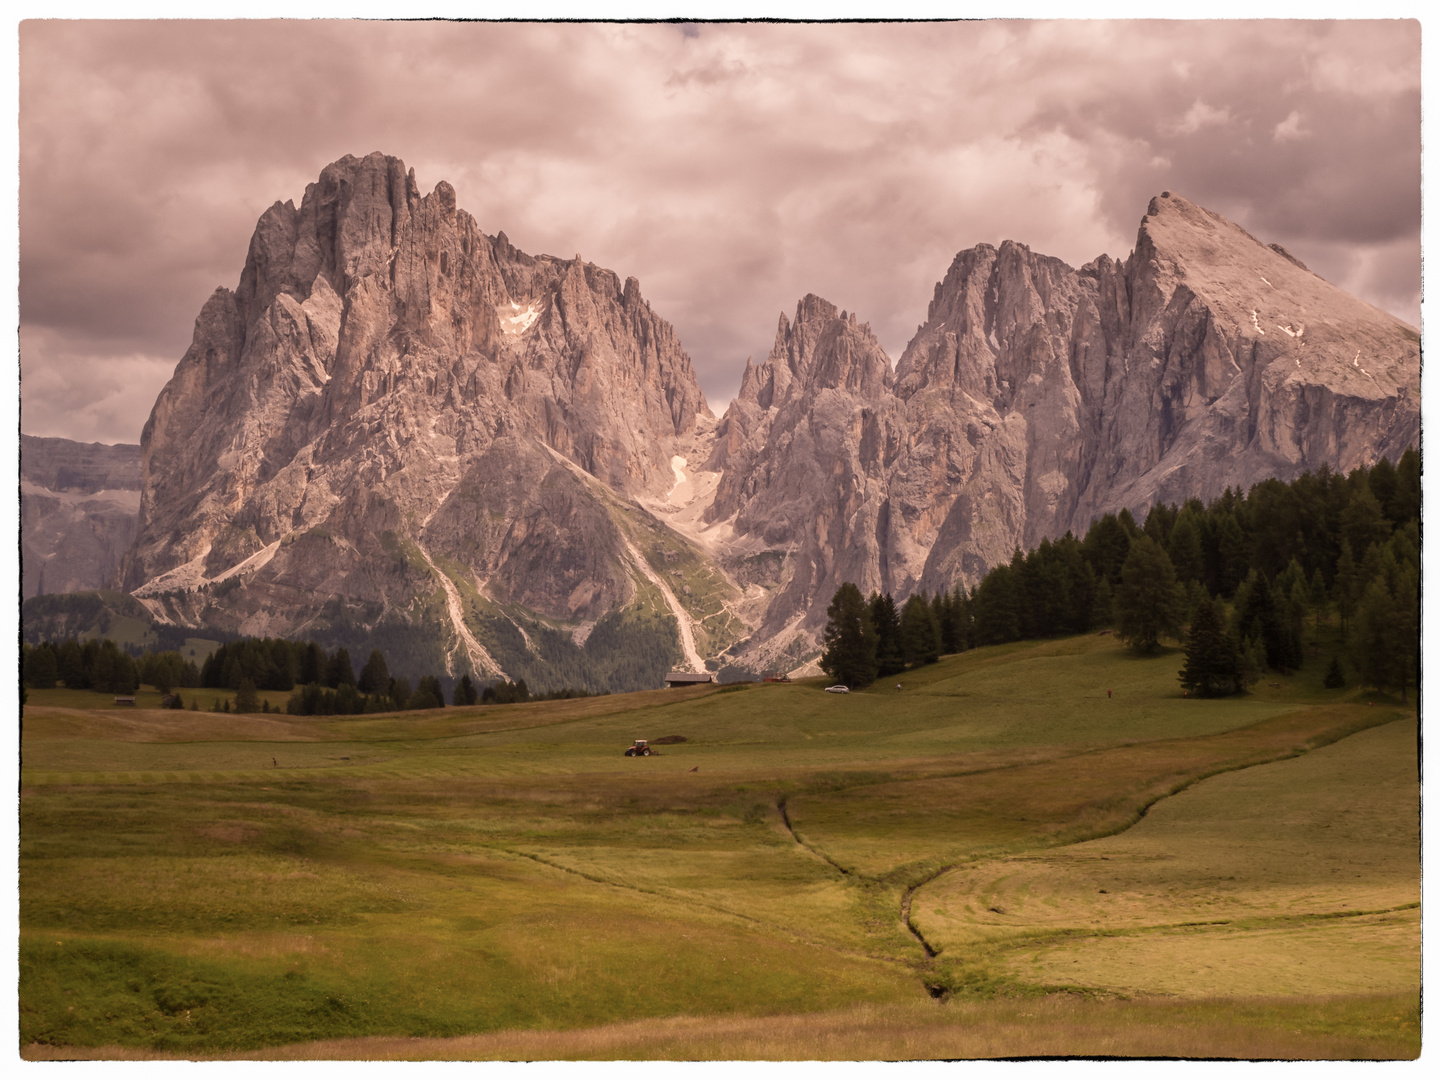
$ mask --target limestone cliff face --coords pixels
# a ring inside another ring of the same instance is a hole
[[[671,457],[708,409],[675,332],[642,299],[638,284],[581,260],[525,255],[501,235],[484,235],[443,180],[426,196],[399,160],[376,154],[335,162],[307,189],[300,206],[277,202],[259,220],[237,290],[217,289],[198,317],[193,341],[144,426],[139,535],[124,567],[124,584],[165,617],[232,621],[241,632],[292,633],[316,622],[410,619],[421,596],[456,613],[464,595],[511,598],[555,619],[591,620],[634,598],[633,576],[570,470],[576,466],[624,499],[657,494],[674,485]],[[472,650],[464,665],[479,674],[487,659]]]
[[[961,251],[935,289],[925,321],[893,367],[866,324],[813,294],[780,319],[771,353],[758,368],[747,362],[739,395],[717,424],[672,329],[641,298],[638,283],[576,259],[527,255],[480,230],[443,181],[424,197],[401,162],[378,154],[331,164],[296,206],[277,203],[260,218],[237,290],[217,290],[197,318],[194,338],[144,430],[138,535],[121,570],[124,584],[160,618],[239,631],[435,643],[425,662],[483,676],[511,675],[542,653],[559,673],[556,640],[582,642],[597,622],[619,611],[674,615],[686,663],[793,669],[814,655],[829,598],[843,581],[904,596],[973,582],[1019,547],[1085,528],[1096,514],[1220,492],[1326,465],[1342,470],[1398,454],[1419,438],[1419,335],[1409,326],[1345,294],[1227,220],[1168,192],[1152,201],[1126,261],[1103,256],[1078,270],[1013,242]]]
[[[766,639],[817,613],[822,622],[830,598],[841,581],[854,581],[867,590],[888,584],[881,554],[891,551],[884,476],[903,431],[903,410],[892,394],[890,363],[867,324],[811,294],[800,301],[792,324],[782,313],[772,351],[760,368],[747,367],[740,393],[718,427],[710,467],[722,473],[713,503],[705,513],[711,523],[727,519],[738,534],[757,536],[788,565],[769,604],[758,637]]]
[[[112,587],[121,559],[135,538],[140,482],[140,446],[83,444],[64,439],[20,436],[20,527],[23,600],[38,595]]]
[[[937,290],[927,323],[907,349],[897,370],[897,390],[912,403],[937,389],[956,415],[991,426],[972,462],[960,464],[966,478],[921,579],[926,589],[978,575],[1014,550],[1069,531],[1082,532],[1097,515],[1125,507],[1142,514],[1153,502],[1215,497],[1228,485],[1243,488],[1272,475],[1289,480],[1324,463],[1344,471],[1386,455],[1393,460],[1419,437],[1419,336],[1411,327],[1323,281],[1281,250],[1266,246],[1224,218],[1168,192],[1151,201],[1131,257],[1122,265],[1104,256],[1077,271],[1007,243],[990,262],[981,249],[961,255]],[[987,505],[1001,502],[1004,489],[1020,494],[998,517]]]
[[[1104,256],[1078,270],[1012,242],[962,251],[936,288],[926,318],[890,375],[883,363],[837,382],[835,361],[809,359],[805,343],[845,339],[832,307],[811,296],[802,302],[793,328],[783,320],[774,353],[759,370],[747,366],[741,393],[719,425],[714,465],[725,470],[710,515],[784,553],[788,585],[775,593],[763,622],[766,632],[806,639],[784,647],[791,656],[813,648],[827,598],[843,579],[903,596],[973,582],[1019,547],[1088,527],[1094,516],[1126,507],[1141,516],[1153,502],[1205,498],[1273,476],[1288,480],[1324,463],[1342,471],[1398,454],[1419,438],[1419,336],[1412,328],[1317,278],[1283,250],[1266,246],[1220,216],[1167,192],[1150,203],[1132,255],[1122,264]],[[756,665],[781,653],[762,633],[748,646]]]

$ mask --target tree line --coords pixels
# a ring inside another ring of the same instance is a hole
[[[119,694],[132,694],[143,683],[155,686],[165,694],[175,687],[196,687],[200,685],[200,674],[195,664],[173,650],[143,653],[137,660],[108,638],[82,641],[68,637],[60,642],[42,642],[35,646],[22,642],[20,667],[23,684],[31,688],[51,688],[58,682],[70,689],[90,689]]]
[[[225,642],[198,666],[174,650],[146,652],[134,658],[109,638],[21,644],[22,689],[49,689],[60,683],[69,688],[132,695],[142,683],[171,696],[173,707],[184,708],[184,689],[220,689],[235,692],[212,700],[214,711],[270,712],[269,699],[261,696],[266,690],[290,694],[283,711],[292,715],[347,715],[443,707],[446,696],[436,675],[421,676],[413,688],[407,677],[392,675],[382,650],[373,649],[358,675],[344,646],[330,652],[316,642],[264,637]],[[588,690],[562,689],[532,696],[523,678],[513,683],[503,679],[480,687],[467,672],[454,684],[452,703],[460,706],[589,696]],[[202,696],[192,693],[190,707],[197,710]]]
[[[1343,685],[1348,675],[1377,688],[1405,691],[1418,677],[1420,457],[1412,447],[1394,464],[1385,459],[1343,475],[1323,466],[1288,483],[1271,478],[1244,492],[1229,488],[1207,504],[1193,498],[1180,505],[1156,503],[1139,526],[1127,509],[1095,519],[1082,539],[1068,532],[989,570],[968,594],[962,584],[932,597],[916,594],[901,609],[897,634],[894,601],[876,593],[866,602],[851,583],[838,590],[829,608],[821,666],[831,677],[859,686],[937,655],[985,645],[1081,633],[1111,626],[1140,653],[1157,651],[1162,638],[1187,639],[1186,689],[1198,694],[1237,693],[1267,669],[1292,670],[1304,664],[1303,633],[1307,617],[1319,623],[1338,614],[1340,643],[1332,657],[1328,680]],[[938,649],[917,644],[928,634],[939,641]],[[912,610],[910,637],[906,636],[906,613]]]

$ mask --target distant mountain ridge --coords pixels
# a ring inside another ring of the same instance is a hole
[[[22,575],[22,599],[48,593],[66,593],[104,587],[113,581],[122,558],[135,539],[141,471],[140,445],[81,444],[64,439],[20,436],[20,500]]]
[[[296,206],[277,203],[259,220],[237,291],[218,290],[198,317],[194,340],[145,425],[138,535],[120,570],[124,585],[160,620],[239,633],[313,635],[361,649],[371,639],[455,675],[526,677],[532,685],[650,686],[666,664],[750,671],[800,669],[813,658],[826,604],[842,580],[903,596],[975,580],[1016,548],[1084,527],[1100,512],[1198,496],[1328,464],[1340,470],[1398,454],[1419,438],[1419,334],[1341,291],[1223,218],[1168,192],[1151,202],[1129,259],[1100,258],[1078,270],[1012,242],[961,251],[936,289],[925,320],[895,366],[859,317],[811,294],[779,321],[774,348],[758,368],[747,361],[739,395],[717,422],[674,331],[641,297],[638,283],[579,260],[527,255],[479,229],[443,181],[425,197],[401,161],[376,154],[329,165]],[[647,663],[619,676],[614,661],[632,639]]]

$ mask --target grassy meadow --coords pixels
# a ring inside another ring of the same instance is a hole
[[[682,1058],[913,1058],[1073,1054],[1412,1058],[1419,1053],[1418,781],[1414,706],[1320,687],[1321,662],[1229,702],[1183,699],[1178,687],[1179,652],[1136,659],[1108,634],[974,650],[850,696],[821,693],[824,681],[685,689],[539,703],[333,719],[131,708],[32,691],[21,728],[20,1047],[25,1057]],[[684,737],[649,758],[622,757],[632,738]]]

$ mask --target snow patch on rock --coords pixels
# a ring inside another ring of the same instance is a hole
[[[512,301],[507,305],[497,305],[497,312],[503,333],[508,337],[519,337],[535,323],[543,309],[543,301],[537,300],[523,307],[517,302]]]

